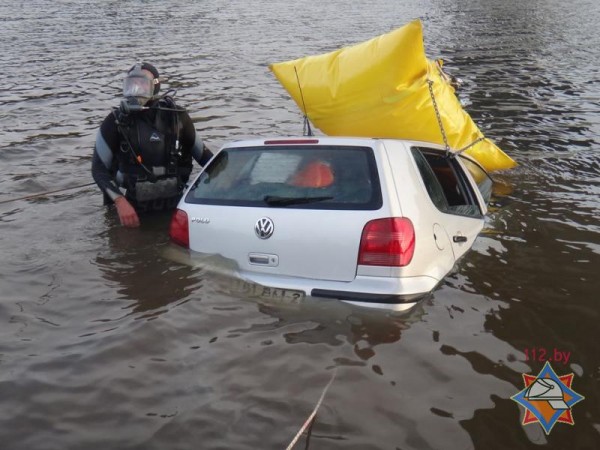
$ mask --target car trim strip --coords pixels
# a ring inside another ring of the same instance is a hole
[[[390,304],[405,303],[412,303],[427,295],[423,293],[398,295],[400,294],[378,294],[372,293],[352,292],[322,289],[312,289],[311,296],[336,299],[350,301],[356,301],[374,303]]]

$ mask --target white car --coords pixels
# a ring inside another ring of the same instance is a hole
[[[438,285],[473,243],[483,226],[493,181],[481,166],[467,157],[446,152],[441,146],[422,142],[366,138],[298,137],[239,141],[223,146],[186,190],[171,221],[170,235],[173,242],[191,250],[191,254],[217,255],[234,264],[238,278],[251,282],[262,295],[297,301],[307,296],[338,299],[360,305],[398,310],[408,309]]]

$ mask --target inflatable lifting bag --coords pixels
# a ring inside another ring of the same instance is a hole
[[[309,56],[294,60],[271,64],[269,67],[303,112],[306,104],[306,113],[311,122],[326,135],[407,139],[445,144],[436,115],[430,91],[430,82],[451,151],[459,151],[470,145],[465,153],[477,160],[488,171],[512,168],[517,164],[492,142],[484,136],[470,117],[463,109],[450,82],[437,63],[427,59],[424,50],[421,21],[415,20],[400,28],[362,43],[324,54]]]

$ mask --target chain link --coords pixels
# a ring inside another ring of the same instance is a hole
[[[471,147],[482,141],[486,139],[484,136],[482,136],[466,146],[454,153],[457,155],[459,155],[461,154]]]
[[[430,94],[434,108],[435,113],[442,136],[447,156],[450,152],[450,148],[442,121],[438,106],[434,95],[433,88],[433,80],[427,80],[428,85]],[[482,141],[486,139],[483,135],[471,143],[454,153],[455,155],[459,155],[464,152],[471,147]]]
[[[428,85],[430,94],[434,108],[435,113],[442,136],[445,148],[447,154],[451,151],[442,121],[437,103],[434,95],[433,88],[433,80],[427,80]]]

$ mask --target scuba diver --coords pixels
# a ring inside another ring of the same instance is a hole
[[[129,70],[123,84],[123,100],[103,121],[97,135],[92,161],[92,176],[104,195],[104,204],[115,204],[121,224],[127,227],[138,227],[140,223],[138,213],[161,210],[173,209],[178,203],[192,170],[192,158],[202,167],[213,155],[197,135],[192,121],[186,110],[177,106],[173,99],[174,89],[158,96],[161,81],[158,70],[151,64],[145,62],[135,65]]]

